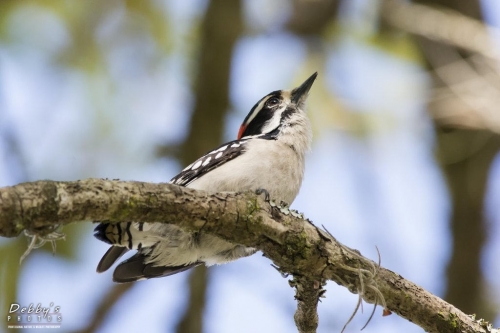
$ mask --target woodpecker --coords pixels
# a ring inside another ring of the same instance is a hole
[[[266,95],[255,104],[244,120],[239,130],[236,140],[228,142],[204,155],[181,171],[178,175],[171,179],[170,183],[206,191],[210,193],[253,191],[265,189],[273,201],[291,204],[298,193],[304,174],[305,154],[310,148],[312,137],[312,130],[305,111],[305,103],[310,89],[317,76],[316,72],[297,88],[290,90],[277,90]],[[112,245],[102,258],[97,267],[97,272],[105,272],[125,253],[130,250],[138,250],[133,256],[118,265],[113,274],[113,281],[121,283],[172,275],[202,264],[209,266],[226,263],[255,253],[256,249],[230,243],[210,234],[187,232],[172,224],[127,222],[115,224],[101,222],[95,229],[95,238]]]

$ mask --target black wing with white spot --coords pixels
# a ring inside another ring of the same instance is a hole
[[[248,142],[248,139],[238,140],[228,142],[218,148],[211,151],[191,164],[181,171],[178,175],[171,179],[170,183],[182,186],[186,186],[195,180],[201,177],[215,168],[237,157],[245,152],[245,146]]]

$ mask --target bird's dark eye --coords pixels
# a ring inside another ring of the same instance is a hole
[[[271,98],[266,102],[266,106],[269,107],[273,107],[279,104],[279,99],[274,97],[272,98]]]

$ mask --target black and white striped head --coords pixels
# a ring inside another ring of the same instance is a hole
[[[255,104],[246,117],[240,127],[237,138],[240,139],[247,136],[263,134],[267,134],[275,131],[279,131],[279,127],[287,121],[294,113],[301,112],[305,112],[304,108],[308,93],[317,76],[317,72],[312,75],[303,83],[298,87],[292,90],[282,90],[274,91],[264,97]]]

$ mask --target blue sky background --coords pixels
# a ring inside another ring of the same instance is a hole
[[[235,46],[231,76],[231,109],[227,119],[225,139],[234,139],[241,121],[256,101],[272,90],[295,87],[317,69],[320,76],[311,91],[309,109],[315,136],[312,152],[307,157],[305,179],[300,193],[293,206],[319,225],[324,225],[341,242],[376,260],[378,246],[383,265],[441,297],[445,287],[445,267],[450,254],[448,223],[450,206],[445,182],[433,156],[434,132],[424,106],[431,81],[420,65],[369,45],[358,36],[369,35],[373,28],[366,1],[355,1],[343,7],[343,33],[325,44],[321,57],[311,55],[301,39],[280,31],[290,12],[287,1],[249,1],[245,2],[246,35]],[[190,78],[193,62],[188,56],[192,51],[188,36],[193,25],[204,13],[206,0],[157,2],[170,28],[172,51],[165,56],[152,38],[139,34],[126,39],[116,37],[129,26],[127,13],[118,3],[94,33],[105,53],[105,71],[91,73],[61,65],[54,57],[71,39],[64,24],[55,14],[34,5],[21,6],[7,21],[8,42],[0,41],[0,131],[10,131],[18,139],[26,170],[22,172],[5,143],[0,139],[0,186],[12,185],[22,180],[73,180],[91,177],[103,177],[158,182],[169,180],[183,167],[174,160],[155,158],[155,149],[159,144],[181,142],[185,136],[193,101]],[[294,291],[259,253],[227,265],[212,268],[206,315],[206,332],[295,332],[293,316],[295,310]],[[86,325],[96,303],[111,285],[111,272],[96,274],[95,267],[108,246],[92,237],[92,224],[78,229],[79,235],[65,240],[77,247],[74,261],[51,253],[49,246],[33,252],[23,263],[18,289],[20,304],[53,302],[61,306],[64,332]],[[139,283],[116,304],[100,332],[135,331],[172,332],[186,303],[186,273]],[[491,231],[483,265],[493,299],[500,300],[500,233],[498,207],[500,195],[500,162],[498,157],[491,172],[486,209],[491,218]],[[320,324],[318,332],[338,331],[348,319],[357,302],[357,296],[329,282],[326,297],[319,306]],[[382,317],[380,307],[365,332],[423,332],[420,328],[395,315]],[[499,23],[500,5],[494,0],[485,2],[485,15],[492,24]],[[359,331],[372,309],[365,303],[365,313],[356,315],[347,332]],[[361,130],[341,121],[338,114],[352,114],[365,123]],[[25,240],[1,238],[0,245]],[[0,282],[8,273],[4,266],[0,271]],[[500,327],[500,316],[494,324]]]

